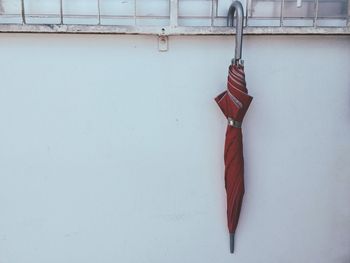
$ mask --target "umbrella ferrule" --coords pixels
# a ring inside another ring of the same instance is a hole
[[[234,241],[235,233],[230,233],[230,253],[233,254],[234,252]]]
[[[239,128],[241,128],[242,124],[242,122],[237,121],[230,117],[227,118],[228,122],[228,125],[232,127]]]

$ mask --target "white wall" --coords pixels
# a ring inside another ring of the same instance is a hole
[[[0,34],[0,122],[0,263],[48,263],[170,262],[311,263],[350,263],[350,161],[350,73],[350,37],[245,37],[244,50],[248,88],[254,99],[245,121],[246,193],[236,239],[236,254],[230,255],[225,213],[225,197],[223,177],[223,149],[225,121],[213,99],[225,86],[227,67],[233,54],[233,37],[170,37],[170,51],[161,53],[157,49],[157,38],[152,36],[50,35]]]

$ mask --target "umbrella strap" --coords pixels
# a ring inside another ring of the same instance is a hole
[[[230,117],[226,118],[228,119],[228,124],[229,126],[237,128],[241,128],[242,124],[242,122],[237,121]]]

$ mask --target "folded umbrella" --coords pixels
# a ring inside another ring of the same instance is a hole
[[[225,146],[224,151],[225,175],[225,185],[227,196],[227,218],[231,244],[230,248],[232,254],[234,249],[234,234],[237,227],[239,217],[241,208],[244,191],[244,167],[243,150],[241,125],[246,112],[253,98],[247,94],[244,70],[242,66],[232,65],[229,68],[229,72],[227,90],[219,95],[215,99],[223,113],[228,120],[228,124],[226,132]]]
[[[216,102],[227,119],[228,123],[226,134],[224,153],[225,175],[225,185],[227,197],[227,215],[228,227],[230,235],[230,252],[234,253],[234,235],[237,227],[244,193],[244,164],[243,155],[242,132],[241,128],[243,119],[253,98],[247,92],[243,62],[239,59],[241,58],[243,18],[242,19],[243,9],[241,3],[237,1],[231,5],[229,13],[229,21],[233,16],[236,9],[238,14],[237,23],[236,49],[235,58],[229,68],[227,86],[227,90],[220,94],[215,98]]]

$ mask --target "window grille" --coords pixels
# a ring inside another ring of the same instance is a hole
[[[79,33],[119,33],[142,34],[174,35],[183,34],[232,34],[235,30],[226,26],[226,20],[227,12],[232,0],[0,0],[0,32],[56,32]],[[245,34],[350,34],[349,25],[349,17],[350,11],[349,0],[241,0],[245,10]]]

